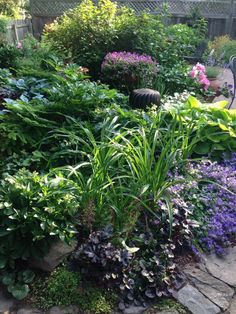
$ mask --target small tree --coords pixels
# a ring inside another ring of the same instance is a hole
[[[17,14],[22,2],[21,0],[0,0],[0,14],[6,15],[8,16],[15,17]]]

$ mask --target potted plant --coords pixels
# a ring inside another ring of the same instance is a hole
[[[210,83],[210,89],[216,92],[216,96],[219,96],[219,89],[221,85],[220,80],[219,82],[218,77],[220,73],[220,69],[219,67],[209,66],[207,67],[206,68],[206,75]]]

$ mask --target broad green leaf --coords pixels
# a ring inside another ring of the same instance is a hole
[[[208,104],[208,108],[211,109],[223,109],[228,105],[228,101],[226,100],[221,100],[223,101],[219,101],[211,104]]]
[[[13,273],[8,273],[4,275],[2,279],[3,284],[8,285],[6,286],[13,285],[15,281],[15,274]]]
[[[34,280],[35,276],[35,273],[34,272],[30,270],[27,270],[23,272],[23,281],[26,283],[30,283]]]
[[[9,292],[18,300],[23,300],[28,294],[29,290],[29,286],[25,284],[23,285],[22,285],[18,283],[19,284],[9,286],[8,289]]]
[[[8,259],[6,257],[2,256],[1,258],[0,256],[0,269],[2,269],[6,267]]]
[[[197,144],[194,149],[194,152],[201,155],[204,155],[210,152],[211,150],[211,143],[207,142],[201,142]]]
[[[195,98],[196,97],[190,96],[187,101],[187,103],[191,106],[189,107],[198,109],[202,106],[201,105],[200,101]]]

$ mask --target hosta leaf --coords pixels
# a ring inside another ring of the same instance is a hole
[[[13,285],[15,281],[15,274],[11,273],[4,275],[2,279],[3,284],[8,285],[6,286]]]
[[[7,264],[8,259],[6,257],[2,256],[1,258],[0,256],[0,269],[6,268],[5,267]]]
[[[18,300],[23,300],[28,294],[29,290],[29,286],[25,284],[24,285],[18,284],[14,285],[8,287],[8,291]]]
[[[207,142],[201,142],[197,144],[194,149],[194,152],[201,155],[204,155],[210,152],[211,150],[211,143]]]
[[[34,272],[30,270],[27,270],[23,272],[23,281],[26,283],[30,283],[34,280],[35,276]]]

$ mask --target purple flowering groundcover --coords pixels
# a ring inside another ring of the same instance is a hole
[[[209,160],[204,160],[198,163],[194,162],[189,163],[187,171],[191,178],[187,183],[179,184],[171,188],[171,192],[175,195],[177,200],[181,201],[186,203],[189,209],[189,217],[199,222],[199,228],[193,228],[193,232],[195,239],[193,249],[195,252],[202,251],[215,252],[216,254],[223,255],[227,247],[235,243],[236,235],[236,154],[233,154],[231,158],[222,162],[213,162]]]

